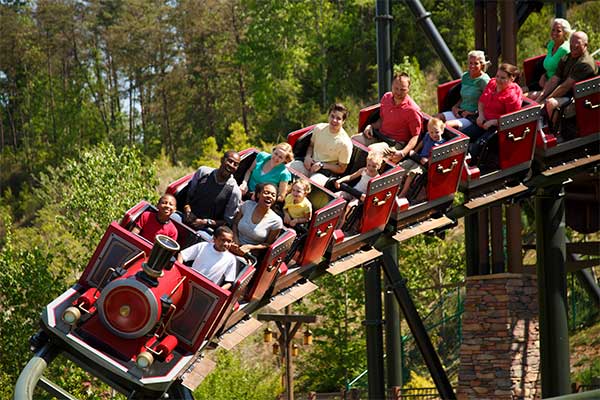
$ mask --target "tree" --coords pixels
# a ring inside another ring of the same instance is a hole
[[[302,375],[298,379],[298,383],[302,390],[325,392],[338,391],[366,368],[366,349],[364,329],[362,323],[364,316],[364,292],[363,271],[359,268],[337,276],[322,276],[319,281],[319,288],[300,309],[319,316],[319,323],[313,328],[314,336],[313,347],[300,359],[298,371],[302,371]]]

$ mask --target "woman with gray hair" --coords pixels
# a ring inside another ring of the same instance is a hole
[[[560,18],[554,18],[551,24],[551,39],[548,43],[547,48],[547,54],[543,61],[543,69],[544,69],[538,82],[539,86],[539,89],[544,89],[547,82],[555,73],[559,62],[562,57],[570,53],[569,39],[572,32],[571,26],[567,20]],[[538,98],[541,92],[537,91],[528,93],[528,97],[535,100]]]
[[[490,78],[486,72],[488,63],[485,58],[485,52],[478,50],[473,50],[468,53],[468,71],[462,74],[461,81],[460,98],[450,111],[446,111],[436,116],[438,118],[446,122],[446,125],[458,129],[463,129],[474,124],[477,117],[478,101]]]

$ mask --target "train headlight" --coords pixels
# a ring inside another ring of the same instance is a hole
[[[74,325],[81,317],[81,312],[77,307],[71,306],[70,306],[63,312],[62,316],[62,320],[66,323],[70,325]]]
[[[152,291],[148,286],[132,277],[131,278],[115,280],[106,285],[99,298],[97,304],[100,319],[106,328],[116,335],[128,339],[133,339],[138,338],[150,332],[160,319],[160,307]]]
[[[152,354],[146,351],[144,351],[139,354],[138,355],[136,359],[136,365],[141,369],[145,369],[150,367],[154,361],[154,358]]]

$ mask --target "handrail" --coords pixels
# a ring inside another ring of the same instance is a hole
[[[14,400],[32,400],[34,390],[48,365],[58,354],[58,350],[47,344],[46,344],[37,352],[35,356],[31,358],[20,374],[15,386],[14,396]]]
[[[592,399],[596,399],[600,398],[600,389],[596,389],[596,390],[564,395],[548,398],[545,400],[571,400]]]

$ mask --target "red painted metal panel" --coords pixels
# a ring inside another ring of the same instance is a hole
[[[181,347],[188,351],[193,352],[197,351],[213,329],[225,312],[225,305],[231,292],[222,288],[206,278],[196,271],[190,268],[176,264],[175,268],[179,270],[181,275],[186,278],[182,286],[183,292],[181,300],[177,305],[177,310],[167,330],[177,338]]]
[[[532,160],[537,126],[541,105],[533,106],[508,114],[502,116],[499,121],[498,139],[499,163],[501,169],[506,169]]]
[[[523,61],[523,73],[524,81],[522,84],[529,86],[533,84],[533,77],[537,63],[542,59],[545,58],[545,55],[541,55],[539,56],[535,56],[527,59]]]
[[[96,287],[100,282],[100,278],[104,275],[106,270],[110,267],[116,267],[131,258],[133,255],[142,251],[149,255],[152,245],[148,241],[126,230],[115,222],[112,222],[105,233],[77,283],[85,287]],[[117,249],[120,253],[115,255]]]
[[[246,296],[247,301],[258,300],[262,298],[273,282],[279,269],[279,265],[284,259],[296,236],[295,230],[286,230],[280,235],[274,243],[270,246],[258,267],[251,286]]]
[[[360,224],[360,232],[365,233],[374,230],[383,230],[389,219],[402,176],[404,175],[404,170],[398,166],[383,174],[370,180],[367,191],[365,200],[363,204],[363,212]]]
[[[455,86],[459,84],[462,80],[458,79],[448,82],[447,82],[438,86],[437,90],[438,112],[448,111],[441,108],[445,107],[444,106],[446,97],[451,89]]]
[[[142,201],[128,210],[126,212],[122,219],[121,218],[120,224],[123,228],[127,229],[131,228],[133,223],[143,212],[147,210],[150,205],[147,201]]]
[[[372,105],[367,107],[360,110],[359,115],[358,132],[362,132],[367,124],[367,122],[369,118],[374,112],[379,110],[380,104],[378,103],[379,104]]]
[[[338,225],[339,219],[343,216],[346,202],[342,199],[337,198],[333,200],[325,206],[315,212],[311,220],[306,239],[301,249],[301,253],[298,259],[298,265],[302,266],[319,263],[328,246],[336,226]]]
[[[577,136],[581,137],[596,133],[600,133],[600,75],[593,78],[576,83],[575,88],[575,101],[577,125]]]
[[[292,132],[288,134],[287,138],[287,142],[293,147],[298,139],[306,133],[310,131],[314,128],[315,124],[301,129]]]
[[[180,178],[168,185],[167,190],[166,188],[166,193],[168,193],[176,196],[182,188],[186,186],[189,181],[193,177],[193,173],[192,173]]]
[[[432,200],[453,194],[457,189],[467,150],[469,139],[460,133],[458,138],[454,139],[432,149],[431,155],[428,168],[427,191],[427,199]]]
[[[212,337],[217,331],[223,327],[233,313],[240,307],[238,302],[246,292],[249,284],[256,271],[253,265],[248,265],[239,275],[236,281],[230,289],[230,294],[227,299],[226,303],[223,308],[222,314],[216,319],[216,323],[208,334],[208,338]]]

